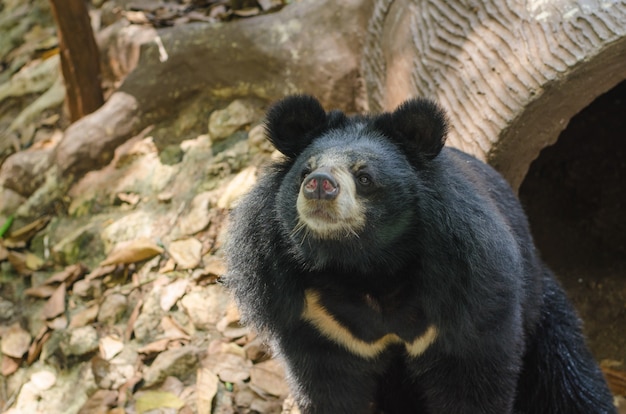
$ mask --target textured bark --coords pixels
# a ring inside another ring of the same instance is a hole
[[[374,109],[389,109],[408,97],[415,95],[429,96],[439,100],[449,112],[452,126],[449,143],[494,164],[515,187],[519,186],[531,162],[544,147],[554,142],[571,117],[598,96],[626,78],[626,3],[583,0],[548,2],[504,2],[497,0],[472,1],[422,0],[377,0],[368,36],[363,67],[370,107]]]
[[[103,104],[99,52],[96,44],[87,9],[85,0],[50,0],[52,10],[57,26],[57,33],[61,58],[61,66],[66,88],[66,101],[69,111],[71,122],[75,121],[96,110]]]

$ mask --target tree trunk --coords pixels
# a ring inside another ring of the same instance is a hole
[[[519,186],[530,164],[544,147],[554,143],[571,118],[596,98],[626,78],[626,2],[588,2],[583,0],[559,2],[504,2],[499,0],[462,1],[458,0],[377,0],[368,35],[363,70],[370,107],[375,110],[393,108],[402,101],[414,95],[436,98],[449,112],[451,128],[448,143],[480,158],[495,166],[515,188]]]
[[[85,0],[50,0],[52,12],[56,21],[61,60],[61,67],[66,89],[66,103],[68,107],[71,122],[75,121],[96,110],[104,103],[101,85],[101,78],[99,52],[95,40]]]

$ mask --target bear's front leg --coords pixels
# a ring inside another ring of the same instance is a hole
[[[356,355],[323,337],[313,328],[304,323],[302,325],[283,334],[279,338],[278,351],[286,364],[288,380],[302,414],[372,414],[376,412],[376,395],[377,383],[386,361],[385,357],[364,358]]]
[[[429,413],[462,414],[508,414],[513,413],[513,408],[517,381],[519,373],[519,363],[509,355],[503,354],[499,355],[495,354],[487,355],[480,353],[476,355],[467,355],[462,357],[435,355],[428,355],[429,362],[415,360],[413,369],[420,370],[418,380],[423,386],[428,403]]]

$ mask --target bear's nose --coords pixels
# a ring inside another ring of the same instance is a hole
[[[308,199],[331,200],[335,199],[339,192],[339,185],[331,173],[326,170],[318,169],[309,174],[305,179],[303,183],[303,194]]]

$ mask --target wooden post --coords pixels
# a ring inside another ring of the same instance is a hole
[[[59,41],[62,72],[65,81],[66,97],[71,121],[73,122],[98,109],[104,102],[101,86],[101,76],[99,52],[94,36],[85,0],[50,0],[57,27],[57,34]]]

